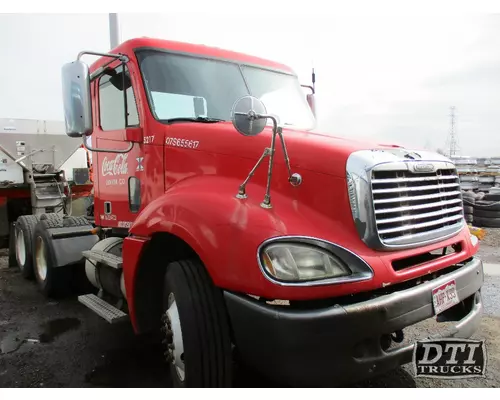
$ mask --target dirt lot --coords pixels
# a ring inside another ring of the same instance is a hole
[[[37,290],[34,284],[23,279],[16,268],[7,269],[6,251],[0,251],[0,286],[0,387],[170,387],[170,383],[162,357],[162,348],[147,338],[135,337],[129,325],[110,325],[72,298],[61,301],[47,301]],[[358,385],[363,387],[394,387],[398,386],[437,387],[500,387],[500,275],[486,276],[483,293],[485,305],[485,315],[479,330],[474,337],[486,340],[488,362],[485,378],[462,379],[458,380],[426,379],[414,380],[410,365],[404,367],[401,371]],[[490,230],[482,243],[481,255],[485,262],[500,263],[500,230]],[[234,382],[235,386],[252,387],[267,387],[275,385],[248,371],[238,371]],[[407,339],[424,337],[434,330],[435,323],[431,320],[407,332]]]

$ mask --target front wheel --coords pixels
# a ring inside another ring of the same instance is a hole
[[[163,342],[166,347],[165,355],[170,365],[171,376],[175,387],[230,387],[232,380],[232,365],[230,331],[222,293],[213,283],[202,263],[197,260],[184,260],[169,264],[165,275],[162,324]]]

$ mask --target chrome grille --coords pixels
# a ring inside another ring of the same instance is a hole
[[[413,173],[408,170],[381,170],[377,168],[371,171],[371,188],[376,228],[381,243],[388,246],[395,246],[427,241],[459,230],[463,225],[463,207],[458,177],[455,168],[438,169],[435,173]]]

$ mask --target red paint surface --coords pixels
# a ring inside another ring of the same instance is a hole
[[[284,130],[293,172],[301,173],[303,180],[302,186],[292,187],[288,182],[281,147],[277,147],[272,183],[272,210],[263,209],[260,204],[264,197],[267,174],[267,161],[262,164],[247,187],[248,200],[235,199],[238,188],[270,142],[269,129],[256,137],[240,136],[230,123],[203,124],[179,123],[167,126],[156,121],[149,110],[133,49],[144,46],[218,57],[288,70],[286,66],[246,55],[202,46],[150,39],[136,39],[124,43],[112,52],[126,53],[130,59],[128,65],[137,102],[143,137],[155,136],[149,143],[136,143],[119,168],[109,168],[109,161],[123,157],[112,154],[94,153],[95,203],[96,224],[113,227],[133,222],[130,232],[132,236],[124,240],[124,273],[131,319],[135,323],[134,282],[144,240],[158,232],[171,232],[186,241],[200,256],[216,285],[226,289],[278,299],[308,299],[329,297],[364,291],[407,280],[468,258],[474,253],[467,228],[455,237],[434,245],[412,250],[391,252],[377,252],[370,249],[360,240],[354,225],[347,196],[345,173],[346,161],[350,153],[356,150],[391,146],[374,145],[316,133]],[[257,248],[267,238],[279,235],[301,235],[321,238],[348,248],[366,261],[376,273],[372,280],[357,283],[296,288],[273,284],[264,277],[257,264]],[[438,248],[461,241],[463,249],[460,253],[396,273],[390,265],[393,260]],[[92,87],[95,128],[91,143],[96,147],[127,148],[126,131],[102,132],[99,128],[98,107],[95,83]],[[135,214],[129,211],[127,181],[131,175],[141,179],[142,204],[140,212]],[[196,149],[165,145],[166,137],[199,141]],[[104,201],[112,201],[112,216],[104,216]],[[137,171],[138,157],[143,157],[143,170]],[[93,70],[107,60],[101,59],[93,65]],[[118,184],[110,184],[110,179],[118,179]]]

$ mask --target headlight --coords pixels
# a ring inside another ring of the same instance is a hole
[[[323,249],[303,244],[297,244],[284,243],[268,245],[262,252],[262,264],[267,272],[273,277],[279,280],[288,281],[307,281],[331,278],[343,277],[351,275],[351,270],[339,259]]]

